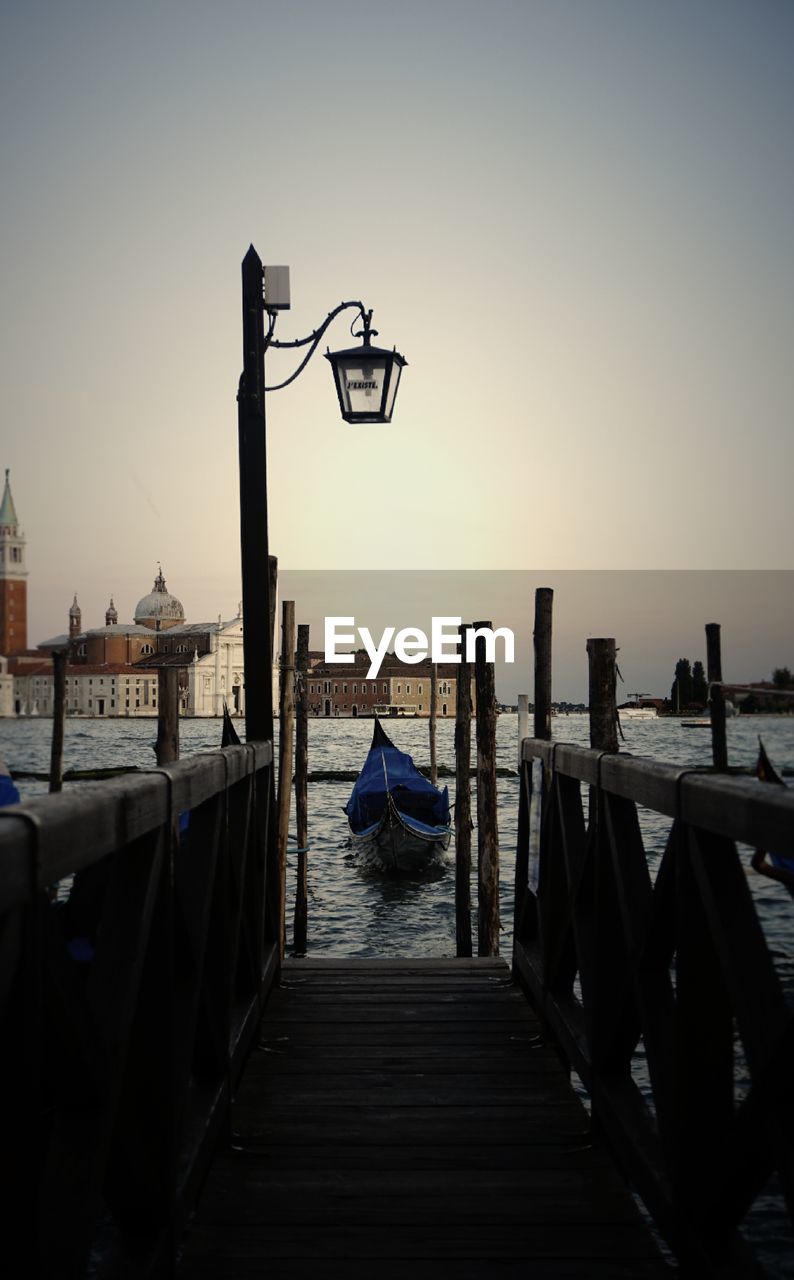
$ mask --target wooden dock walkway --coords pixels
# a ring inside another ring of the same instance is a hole
[[[267,1274],[276,1280],[428,1277],[454,1273],[456,1280],[502,1277],[632,1277],[671,1276],[644,1223],[606,1153],[590,1142],[589,1119],[553,1049],[545,1044],[526,999],[501,960],[317,960],[288,961],[266,1008],[260,1043],[248,1063],[233,1109],[234,1145],[218,1153],[182,1249],[177,1275],[182,1280],[239,1280]]]

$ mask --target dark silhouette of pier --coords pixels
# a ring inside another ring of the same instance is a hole
[[[788,788],[534,738],[523,742],[513,970],[498,958],[387,961],[279,960],[279,871],[273,842],[272,753],[269,743],[229,747],[152,771],[51,795],[0,813],[0,1009],[4,1049],[0,1059],[7,1254],[29,1259],[25,1275],[87,1277],[299,1275],[428,1274],[445,1262],[461,1276],[484,1276],[498,1262],[507,1274],[645,1276],[666,1266],[629,1189],[638,1192],[681,1265],[699,1275],[757,1275],[754,1255],[741,1230],[755,1198],[774,1174],[790,1197],[792,1160],[791,1090],[794,1023],[754,908],[742,846],[793,856],[794,797]],[[637,806],[667,817],[669,834],[653,875],[643,845]],[[57,907],[51,887],[73,876],[91,903],[91,924]],[[633,1069],[638,1045],[648,1061],[647,1085],[641,1089]],[[590,1094],[589,1115],[569,1082],[572,1067]],[[735,1071],[738,1045],[745,1065],[741,1089]]]

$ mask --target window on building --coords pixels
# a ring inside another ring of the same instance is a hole
[[[383,694],[388,694],[388,685],[385,681],[382,688]]]
[[[406,694],[410,694],[411,690],[411,688],[410,683],[406,683]]]
[[[343,693],[347,694],[348,690],[348,686],[345,682],[343,685]]]
[[[402,686],[399,682],[396,687],[397,694],[401,694],[402,690]]]

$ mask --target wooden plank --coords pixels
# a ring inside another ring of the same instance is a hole
[[[537,1020],[507,976],[504,962],[470,962],[462,984],[459,962],[316,962],[284,965],[285,986],[271,994],[256,1051],[233,1104],[233,1145],[216,1159],[194,1224],[185,1241],[178,1276],[321,1275],[393,1274],[438,1277],[440,1264],[453,1265],[455,1275],[486,1276],[520,1261],[522,1275],[599,1275],[641,1277],[664,1274],[653,1241],[605,1154],[592,1144],[589,1119],[553,1052],[539,1037]]]
[[[236,1263],[247,1258],[276,1261],[293,1258],[313,1258],[316,1266],[328,1258],[394,1258],[448,1261],[476,1258],[485,1260],[566,1258],[579,1260],[579,1276],[589,1275],[589,1259],[628,1258],[649,1260],[656,1253],[649,1234],[642,1226],[569,1222],[563,1232],[558,1224],[533,1224],[532,1229],[501,1226],[492,1232],[483,1230],[479,1224],[469,1228],[455,1224],[449,1229],[443,1221],[438,1221],[424,1226],[407,1225],[388,1233],[378,1226],[323,1225],[287,1226],[277,1232],[267,1226],[237,1227],[222,1237],[225,1255]],[[219,1236],[212,1227],[196,1226],[191,1234],[191,1252],[218,1254]],[[660,1262],[658,1275],[670,1275]]]
[[[658,1262],[633,1259],[626,1261],[615,1258],[588,1261],[585,1273],[580,1260],[546,1258],[541,1269],[533,1266],[532,1280],[582,1280],[583,1274],[590,1280],[649,1280],[660,1275]],[[213,1256],[194,1259],[189,1274],[194,1280],[262,1280],[262,1261],[257,1258],[236,1258],[230,1261]],[[368,1259],[326,1259],[322,1263],[322,1280],[373,1280],[372,1261]],[[316,1259],[280,1259],[277,1280],[317,1280],[318,1270]],[[489,1260],[455,1259],[455,1280],[493,1280],[494,1269]],[[439,1265],[436,1259],[411,1259],[411,1280],[439,1280]],[[526,1260],[499,1259],[499,1280],[528,1280]],[[405,1280],[406,1272],[405,1262],[378,1259],[377,1280]]]

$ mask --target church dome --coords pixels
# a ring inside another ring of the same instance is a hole
[[[166,629],[184,622],[184,610],[181,602],[167,591],[161,568],[154,582],[153,590],[139,601],[134,611],[134,622],[154,630]]]

